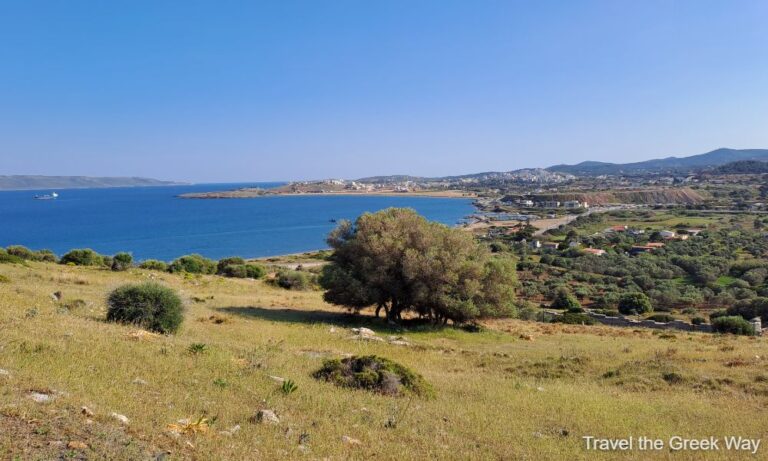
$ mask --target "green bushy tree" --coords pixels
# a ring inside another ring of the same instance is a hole
[[[493,259],[488,248],[477,244],[470,234],[425,219],[410,209],[391,208],[375,213],[365,213],[353,224],[344,220],[329,236],[327,242],[334,251],[320,278],[321,286],[325,289],[324,298],[328,302],[357,310],[370,306],[385,310],[389,321],[400,321],[402,312],[413,311],[438,323],[467,321],[482,316],[511,314],[514,309],[515,265],[508,259]]]
[[[169,272],[176,273],[185,272],[195,274],[215,274],[218,265],[214,261],[197,254],[192,254],[183,256],[173,261],[168,268]]]
[[[141,262],[138,267],[142,269],[151,270],[162,271],[164,272],[168,270],[168,266],[165,262],[153,259],[149,259]]]
[[[111,270],[114,271],[126,271],[131,267],[133,262],[133,258],[131,254],[125,252],[121,252],[114,255],[112,259]]]
[[[619,312],[626,315],[641,314],[652,312],[653,308],[649,298],[644,294],[640,292],[630,292],[622,295],[619,299],[618,308]]]
[[[74,249],[63,255],[60,260],[60,264],[68,264],[80,266],[101,266],[104,262],[104,257],[91,249]]]

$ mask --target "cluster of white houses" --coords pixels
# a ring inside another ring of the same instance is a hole
[[[569,209],[584,208],[589,208],[589,204],[585,201],[573,200],[560,202],[555,200],[535,201],[528,199],[520,199],[515,201],[516,204],[522,207],[531,208],[535,207],[544,208],[565,208]]]

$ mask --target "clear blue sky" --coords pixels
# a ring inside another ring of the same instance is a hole
[[[672,155],[691,155],[719,147],[768,148],[768,3],[764,1],[485,1],[242,1],[212,0],[50,1],[20,0],[0,2],[0,174],[135,175],[200,182],[308,179],[393,174],[440,175],[541,166],[586,160],[629,161]]]

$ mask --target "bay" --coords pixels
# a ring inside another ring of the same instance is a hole
[[[202,192],[247,187],[272,187],[281,183],[249,183],[245,184],[211,184],[155,187],[58,190],[59,196],[56,200],[33,200],[36,194],[51,194],[52,190],[32,191],[0,191],[0,246],[19,244],[35,249],[49,248],[59,255],[73,248],[91,248],[106,255],[128,250],[139,260],[154,258],[168,261],[185,254],[196,253],[216,259],[228,256],[261,257],[295,253],[325,248],[325,237],[336,224],[332,220],[353,219],[365,212],[373,212],[389,207],[411,207],[431,220],[453,225],[474,211],[471,199],[397,196],[273,196],[248,199],[179,199],[177,195],[189,192]]]

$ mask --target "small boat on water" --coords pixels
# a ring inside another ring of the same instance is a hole
[[[338,221],[335,219],[329,219],[329,222],[331,223],[335,223]]]
[[[59,195],[55,192],[54,192],[50,194],[36,195],[35,194],[34,199],[39,200],[52,200],[57,199]]]

